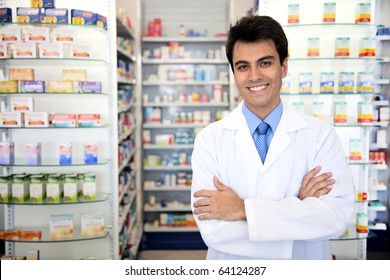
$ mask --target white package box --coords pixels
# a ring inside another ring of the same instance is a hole
[[[34,110],[34,101],[32,97],[17,97],[13,96],[12,98],[11,96],[11,112],[33,112]]]
[[[16,43],[11,45],[12,54],[13,58],[37,58],[37,48],[36,43]]]
[[[72,43],[76,42],[76,33],[74,29],[64,28],[58,28],[52,31],[52,42],[63,43]]]
[[[12,43],[21,42],[21,31],[20,27],[13,26],[11,27],[6,27],[2,26],[1,28],[0,26],[0,41],[4,42],[5,43]]]
[[[46,42],[50,42],[50,29],[46,27],[26,27],[23,29],[22,30],[24,42],[28,43],[29,42],[42,42],[42,43]]]
[[[41,58],[64,58],[64,51],[63,44],[57,43],[40,43],[42,44],[38,44],[39,56]]]
[[[0,42],[0,59],[3,58],[10,58],[11,55],[10,51],[10,47],[8,43],[4,43]]]
[[[87,59],[91,58],[91,46],[89,45],[69,44],[65,51],[67,59],[68,58]]]
[[[23,127],[23,119],[24,121],[23,113],[21,112],[3,112],[1,113],[0,114],[0,126],[3,127]]]
[[[25,127],[49,127],[50,123],[50,114],[46,112],[26,112],[24,115],[24,123]]]

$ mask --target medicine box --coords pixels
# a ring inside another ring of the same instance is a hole
[[[96,183],[96,176],[95,174],[87,173],[88,174],[84,174],[84,182],[83,184],[81,194],[82,192],[82,198],[85,200],[96,200],[96,188],[97,190]]]
[[[32,97],[18,97],[12,96],[10,100],[11,102],[11,109],[10,107],[11,112],[30,112],[34,111],[34,102]]]
[[[82,82],[78,82],[78,92],[81,93],[102,93],[102,84],[101,82],[83,81]]]
[[[19,89],[21,93],[44,93],[45,91],[45,81],[19,81]]]
[[[20,232],[20,237],[19,235],[20,240],[32,240],[37,241],[41,239],[41,235],[42,235],[41,231],[25,230],[21,231]]]
[[[0,92],[9,92],[14,93],[18,92],[18,82],[16,81],[0,81]]]
[[[0,175],[0,202],[11,202],[12,200],[11,178],[9,175]]]
[[[55,0],[31,0],[31,2],[30,6],[36,8],[54,8],[55,6]]]
[[[106,31],[107,29],[107,18],[105,16],[95,13],[95,22],[96,20],[95,24],[99,27],[101,27],[105,29]]]
[[[76,114],[53,114],[52,117],[52,126],[55,127],[76,127],[77,125],[77,123]]]
[[[101,118],[100,114],[79,114],[78,117],[78,126],[81,127],[97,127],[101,126]]]
[[[0,22],[12,22],[12,9],[10,8],[0,8]]]
[[[65,81],[86,81],[87,79],[87,71],[83,69],[63,69],[62,72],[62,80]]]
[[[50,216],[50,238],[55,240],[58,239],[69,239],[73,237],[74,228],[73,225],[73,215],[68,214],[70,215],[54,215]]]
[[[84,160],[85,164],[96,164],[98,161],[98,147],[97,143],[86,143],[84,146]]]
[[[33,203],[41,204],[45,200],[46,196],[45,176],[42,174],[36,174],[34,175],[30,175],[29,178],[29,184],[30,202]]]
[[[46,27],[26,27],[22,30],[24,41],[25,42],[27,43],[32,42],[42,42],[42,43],[46,42],[50,42],[50,29]]]
[[[42,43],[38,45],[38,49],[39,57],[42,58],[64,58],[64,53],[63,44],[57,43]]]
[[[13,164],[14,162],[14,143],[12,142],[0,142],[0,164],[7,165]]]
[[[11,26],[13,27],[3,27],[1,28],[0,37],[0,41],[4,42],[5,43],[12,43],[21,42],[21,28],[16,26]]]
[[[37,47],[36,43],[35,43],[29,42],[31,43],[15,43],[11,45],[11,49],[12,57],[15,58],[37,58]]]
[[[51,93],[71,93],[75,92],[74,85],[73,81],[49,81],[47,85],[47,91]]]
[[[26,164],[29,165],[40,165],[41,163],[41,143],[26,143]]]
[[[360,139],[350,139],[350,154],[349,159],[352,160],[362,160],[362,140]]]
[[[24,123],[25,127],[49,127],[50,125],[50,114],[46,112],[28,112],[24,113]]]
[[[23,127],[24,123],[23,121],[24,121],[23,113],[21,112],[2,112],[4,113],[0,113],[0,127]]]
[[[16,174],[12,176],[12,201],[16,203],[20,203],[27,202],[29,199],[29,191],[27,179],[25,174]]]
[[[64,177],[64,202],[76,202],[78,197],[77,186],[77,174],[73,173],[75,174],[65,174]]]
[[[104,235],[104,216],[103,212],[97,212],[95,213],[82,214],[81,217],[81,235],[84,236],[99,236]]]
[[[10,68],[9,71],[9,80],[24,81],[28,80],[29,81],[35,80],[34,79],[34,69],[28,68]]]
[[[71,24],[80,25],[94,25],[96,21],[95,20],[95,15],[94,13],[90,11],[86,11],[82,10],[71,9]]]
[[[70,143],[60,143],[59,146],[59,163],[62,165],[68,165],[72,163],[72,144]]]
[[[40,23],[41,19],[41,12],[40,8],[39,8],[18,7],[17,6],[16,13],[16,22],[21,23]]]
[[[67,28],[57,28],[52,31],[52,42],[65,43],[72,43],[76,41],[76,34],[75,30]]]
[[[4,43],[0,42],[0,59],[5,58],[10,58],[11,54],[10,49],[10,47],[8,43]]]
[[[47,202],[50,203],[59,203],[63,192],[61,181],[61,176],[58,174],[49,174],[47,177],[46,190]]]
[[[66,52],[66,57],[69,58],[86,59],[91,58],[91,46],[89,45],[74,44],[70,44]]]
[[[44,11],[42,17],[42,22],[45,23],[58,24],[56,23],[67,24],[69,23],[69,16],[68,9],[62,8],[47,8],[49,9],[44,9]]]

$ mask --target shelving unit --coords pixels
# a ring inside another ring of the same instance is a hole
[[[33,98],[35,112],[50,112],[68,114],[101,114],[102,126],[90,128],[18,128],[0,127],[3,142],[13,142],[15,146],[15,163],[2,165],[2,174],[20,174],[58,173],[62,174],[75,173],[79,174],[88,172],[96,175],[96,185],[97,197],[95,201],[78,200],[72,203],[67,202],[34,204],[30,203],[3,203],[2,208],[5,215],[5,229],[24,229],[31,230],[38,229],[43,233],[39,241],[14,241],[6,240],[6,255],[24,256],[29,249],[39,250],[41,259],[81,259],[85,258],[108,259],[116,259],[118,254],[117,201],[118,186],[117,179],[117,125],[116,112],[115,61],[115,25],[112,21],[115,16],[115,4],[108,0],[97,2],[90,0],[80,2],[73,0],[65,1],[57,0],[56,7],[85,10],[107,16],[107,30],[96,26],[64,24],[38,24],[2,23],[0,28],[22,28],[29,26],[48,29],[50,33],[57,28],[71,30],[75,34],[74,43],[90,45],[92,57],[84,59],[16,59],[1,59],[0,65],[5,78],[8,78],[9,68],[29,68],[34,70],[35,80],[47,81],[60,81],[62,69],[86,69],[88,81],[101,81],[103,93],[95,94],[63,93],[36,93],[4,92],[0,94],[2,112],[10,111],[10,99],[17,96]],[[54,240],[49,237],[49,222],[51,216],[68,214],[73,216],[74,234],[72,238],[63,240]],[[80,237],[81,218],[83,214],[103,212],[105,230],[101,236]],[[26,164],[25,143],[38,143],[42,144],[42,163],[37,165]],[[84,164],[83,144],[91,142],[98,144],[98,162],[94,164]],[[59,165],[59,143],[72,143],[72,163],[67,165]],[[30,7],[30,0],[2,1],[0,6],[12,8],[14,22],[16,18],[16,7]]]
[[[376,11],[380,9],[375,1],[371,1],[371,22],[355,24],[355,6],[361,2],[352,0],[346,1],[335,1],[335,22],[329,23],[323,23],[323,2],[302,0],[297,2],[299,6],[299,23],[288,23],[288,6],[290,2],[282,0],[276,1],[259,1],[259,14],[272,16],[281,23],[289,40],[289,49],[290,53],[289,64],[290,94],[282,94],[282,99],[286,102],[296,106],[308,114],[318,115],[334,125],[343,145],[347,157],[349,157],[350,146],[349,139],[362,139],[362,161],[350,161],[350,165],[354,175],[355,193],[368,193],[369,184],[368,179],[371,170],[375,169],[388,168],[382,164],[377,164],[369,159],[370,139],[372,132],[387,124],[375,121],[367,125],[362,125],[357,122],[358,116],[358,102],[372,102],[378,91],[366,92],[361,92],[357,89],[358,73],[362,72],[373,73],[375,77],[372,82],[373,86],[383,82],[374,74],[379,64],[384,63],[388,58],[379,56],[371,57],[359,57],[360,39],[365,38],[375,38],[376,28]],[[332,240],[332,248],[336,258],[359,259],[366,259],[367,247],[367,239],[373,234],[356,234],[356,228],[357,218],[353,217],[348,232],[348,237],[342,237],[338,240]],[[348,102],[348,125],[340,124],[334,124],[333,120],[334,108],[334,103],[341,101]],[[341,94],[338,88],[340,72],[352,72],[354,76],[354,94]],[[335,78],[333,94],[321,94],[320,89],[321,76],[322,72],[333,73]],[[350,53],[348,57],[335,57],[336,39],[342,37],[350,37]],[[311,88],[311,94],[302,94],[299,89],[301,78],[301,73],[312,73]],[[318,45],[319,55],[315,57],[308,57],[309,44],[305,49],[305,42],[308,42],[308,38],[318,38]],[[356,203],[356,215],[370,215],[369,200],[364,202]],[[319,112],[314,110],[314,102],[321,103],[323,111]]]

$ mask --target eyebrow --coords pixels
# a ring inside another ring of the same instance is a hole
[[[275,60],[275,57],[271,55],[267,55],[267,56],[262,57],[257,60],[257,63],[262,62],[266,60]],[[234,65],[236,66],[240,64],[248,64],[248,61],[240,60],[236,62],[235,63]]]

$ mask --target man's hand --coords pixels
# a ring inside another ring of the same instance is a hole
[[[331,172],[324,173],[320,175],[316,176],[322,168],[318,166],[312,170],[304,176],[302,185],[300,189],[298,198],[302,200],[308,197],[315,197],[317,198],[330,192],[331,190],[330,186],[335,183],[335,179],[329,179],[333,176]]]
[[[194,214],[199,215],[198,218],[200,220],[210,220],[215,219],[228,221],[245,220],[246,218],[244,203],[244,200],[242,199],[230,188],[221,183],[215,175],[213,181],[215,186],[218,190],[201,190],[194,193],[194,198],[202,197],[194,202]]]

